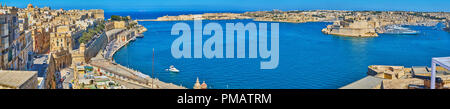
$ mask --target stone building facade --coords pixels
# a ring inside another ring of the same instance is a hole
[[[50,50],[51,52],[61,50],[72,50],[72,33],[69,26],[59,26],[58,28],[57,26],[56,32],[51,33],[50,36]]]
[[[62,69],[70,66],[72,62],[72,58],[71,55],[68,50],[60,50],[56,52],[52,52],[49,54],[48,65],[48,66],[46,70],[45,87],[47,89],[53,89],[60,88],[61,83],[60,79],[61,75],[60,70]]]
[[[50,33],[54,32],[53,31],[53,29],[46,27],[39,27],[33,30],[32,30],[33,48],[34,53],[39,54],[43,54],[48,52],[50,47]]]
[[[82,65],[86,63],[85,53],[86,47],[87,46],[83,43],[81,43],[79,49],[75,50],[71,52],[72,56],[72,65],[73,67],[78,65]]]

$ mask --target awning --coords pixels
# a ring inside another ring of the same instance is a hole
[[[450,57],[439,57],[435,58],[432,58],[432,63],[431,67],[432,65],[431,78],[431,83],[430,86],[431,84],[430,88],[432,89],[435,89],[436,75],[436,65],[438,65],[446,69],[450,70]]]

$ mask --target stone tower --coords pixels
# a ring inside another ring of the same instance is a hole
[[[201,85],[201,89],[207,89],[207,85],[204,80],[203,83]]]
[[[193,89],[201,89],[201,85],[200,85],[198,77],[197,78],[196,83],[194,85]]]
[[[86,47],[87,46],[83,43],[81,43],[79,48],[79,52],[84,54]]]

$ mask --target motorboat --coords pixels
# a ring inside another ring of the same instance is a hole
[[[139,38],[143,38],[145,36],[143,34],[139,34],[135,37]]]
[[[168,68],[170,69],[165,69],[168,70],[170,72],[176,73],[181,72],[172,65]]]
[[[419,34],[419,32],[417,31],[411,30],[408,28],[403,27],[396,25],[390,25],[392,26],[387,26],[386,25],[384,34],[399,34],[408,35],[412,35]]]

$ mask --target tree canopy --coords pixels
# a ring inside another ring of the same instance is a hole
[[[112,15],[111,18],[112,21],[124,21],[131,20],[127,17],[124,17],[116,15]]]
[[[94,35],[102,33],[105,28],[105,26],[103,22],[100,22],[102,23],[96,25],[94,28],[90,28],[86,31],[82,33],[82,36],[78,39],[79,43],[85,43],[85,44],[89,42],[94,36]]]

